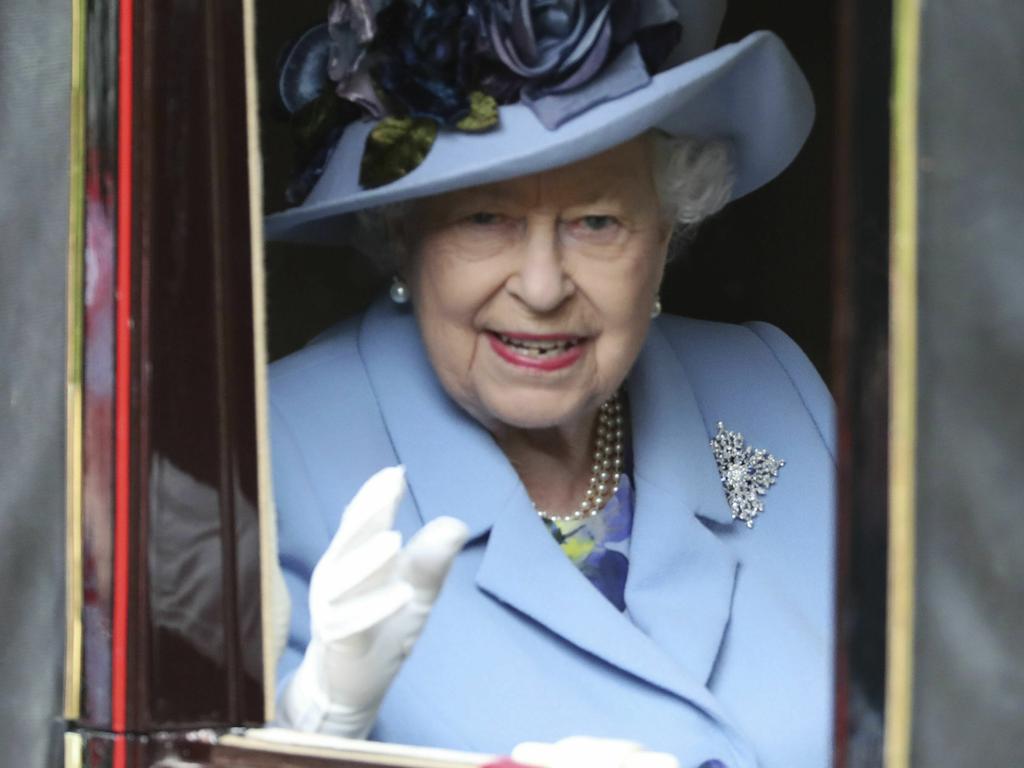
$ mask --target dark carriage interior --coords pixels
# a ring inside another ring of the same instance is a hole
[[[886,570],[876,555],[886,549],[886,453],[888,378],[889,91],[891,31],[891,3],[801,2],[769,7],[747,0],[730,2],[720,40],[736,41],[755,29],[770,28],[782,37],[809,78],[816,103],[816,121],[806,145],[790,168],[772,183],[735,202],[701,225],[681,256],[671,263],[661,295],[666,312],[720,321],[767,320],[789,333],[810,357],[838,400],[842,443],[840,513],[847,522],[857,509],[858,525],[845,524],[839,584],[846,613],[840,649],[841,697],[850,696],[850,708],[839,707],[840,727],[857,733],[863,749],[878,751],[884,693]],[[268,242],[266,252],[270,358],[275,359],[301,346],[330,324],[365,307],[389,279],[356,254],[318,247]],[[258,28],[265,211],[281,210],[292,166],[293,140],[285,113],[276,102],[274,67],[285,45],[323,16],[320,2],[302,3],[303,16],[272,6],[261,14]]]
[[[745,0],[730,3],[721,35],[722,42],[736,41],[755,29],[773,29],[783,38],[810,79],[818,113],[811,137],[794,164],[776,181],[730,206],[702,226],[682,256],[673,263],[663,293],[665,311],[696,317],[733,322],[758,319],[776,323],[796,339],[828,382],[834,379],[832,350],[835,198],[837,143],[836,122],[839,36],[837,4],[802,2],[772,9]],[[267,249],[268,299],[270,318],[270,355],[273,360],[295,349],[332,322],[362,308],[387,280],[361,259],[326,248],[270,243]],[[272,212],[285,207],[284,192],[293,169],[293,139],[284,110],[277,103],[274,72],[277,60],[288,42],[322,19],[324,11],[320,0],[308,0],[285,8],[272,3],[260,8],[258,30],[265,211]],[[871,225],[878,228],[884,244],[885,220]],[[885,139],[875,150],[885,157]]]

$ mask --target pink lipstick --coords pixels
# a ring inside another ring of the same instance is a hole
[[[519,367],[542,371],[554,371],[569,367],[581,357],[586,338],[567,334],[536,334],[493,332],[487,332],[492,349],[504,360]]]

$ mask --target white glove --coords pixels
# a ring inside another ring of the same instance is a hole
[[[449,517],[437,517],[415,533],[403,551],[400,533],[391,529],[406,487],[403,467],[381,469],[364,484],[344,512],[339,529],[313,571],[309,591],[311,639],[302,662],[281,697],[279,719],[288,727],[352,738],[365,738],[373,726],[380,704],[390,684],[420,634],[449,569],[468,536],[468,528],[462,521]]]
[[[647,751],[638,743],[622,740],[581,736],[572,736],[554,743],[534,742],[522,742],[512,750],[511,758],[517,763],[545,768],[678,768],[678,761],[672,754]]]

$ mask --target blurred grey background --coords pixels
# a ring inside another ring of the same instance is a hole
[[[65,281],[67,234],[70,35],[70,2],[53,0],[1,0],[0,5],[0,319],[0,748],[0,764],[22,768],[61,765],[61,699],[64,632],[64,431]]]
[[[1016,766],[1024,764],[1024,477],[1021,466],[1024,455],[1024,5],[1018,0],[932,0],[923,4],[919,150],[919,304],[920,308],[916,640],[913,761],[915,766]]]

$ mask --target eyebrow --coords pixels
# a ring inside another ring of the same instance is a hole
[[[510,203],[523,204],[522,196],[514,193],[509,192],[502,188],[493,188],[480,187],[474,191],[466,190],[454,201],[454,206],[458,208],[470,207],[492,203]],[[610,202],[620,203],[624,195],[615,193],[623,187],[610,184],[607,188],[599,190],[588,190],[592,193],[571,202],[567,207],[574,207],[599,204],[603,202]]]

